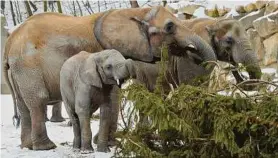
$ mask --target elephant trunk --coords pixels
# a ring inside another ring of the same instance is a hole
[[[128,60],[127,58],[126,63],[125,65],[128,71],[129,75],[129,77],[136,78],[136,74],[135,65],[133,64],[135,64],[133,60],[129,59]]]
[[[236,42],[235,46],[232,51],[233,52],[232,56],[235,63],[241,63],[246,67],[246,71],[248,72],[250,79],[260,79],[262,74],[257,57],[256,56],[256,55],[252,49],[250,43],[247,39],[244,38]]]
[[[189,49],[193,49],[193,51],[192,52],[199,56],[202,60],[203,62],[210,61],[216,61],[217,59],[215,53],[213,49],[207,42],[197,35],[193,35],[191,36],[187,36],[185,39],[185,40],[184,44],[187,44],[182,46]]]

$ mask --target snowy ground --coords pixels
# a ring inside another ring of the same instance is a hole
[[[49,157],[56,158],[64,158],[64,157],[68,158],[72,157],[85,158],[85,157],[106,158],[113,156],[113,152],[107,153],[101,153],[97,152],[90,154],[82,154],[79,152],[74,152],[72,149],[73,134],[72,127],[65,126],[69,119],[64,108],[63,110],[63,117],[68,119],[61,123],[56,123],[48,122],[46,123],[48,135],[51,140],[57,145],[57,148],[52,150],[46,151],[34,151],[27,149],[21,149],[19,145],[20,145],[20,128],[16,129],[13,125],[12,121],[13,111],[13,104],[11,95],[1,95],[1,154],[0,158],[51,158]],[[99,121],[91,121],[91,126],[93,137],[98,130]],[[50,119],[51,114],[52,106],[48,106],[48,115]],[[96,149],[96,145],[92,143],[95,150]]]

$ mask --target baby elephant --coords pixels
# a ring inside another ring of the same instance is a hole
[[[81,149],[82,152],[93,152],[92,143],[92,135],[90,125],[90,119],[93,113],[100,107],[100,124],[98,141],[97,146],[97,151],[104,152],[109,151],[108,144],[109,127],[111,115],[111,91],[116,84],[120,85],[122,80],[130,76],[129,69],[132,60],[124,58],[121,53],[115,50],[106,50],[96,53],[90,53],[83,51],[69,58],[63,65],[60,72],[60,83],[62,98],[73,126],[74,137],[73,144],[73,148]]]

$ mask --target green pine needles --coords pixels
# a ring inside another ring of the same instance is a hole
[[[171,92],[171,96],[165,97],[163,89],[161,85],[166,67],[162,65],[168,60],[163,59],[161,62],[161,69],[160,76],[157,80],[157,85],[154,93],[149,92],[144,85],[134,84],[123,92],[128,92],[127,99],[134,101],[132,113],[130,115],[140,112],[140,120],[133,129],[129,126],[116,134],[117,139],[119,142],[115,152],[115,157],[142,157],[146,158],[159,157],[170,157],[207,158],[214,157],[218,158],[247,157],[278,157],[278,101],[277,90],[271,93],[266,93],[258,98],[254,97],[245,97],[247,98],[223,96],[209,92],[205,87],[195,87],[187,85],[181,85]],[[134,120],[126,120],[133,117],[127,117],[124,122],[131,122]],[[146,119],[143,115],[148,117],[148,122]]]

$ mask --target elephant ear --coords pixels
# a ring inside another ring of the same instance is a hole
[[[135,20],[131,20],[135,18],[142,19],[145,17],[142,13],[146,13],[151,10],[148,7],[143,9],[136,9],[116,10],[108,12],[102,16],[97,19],[94,29],[94,33],[98,41],[104,49],[115,49],[122,53],[123,56],[133,58],[139,60],[148,62],[153,61],[153,56],[149,42],[147,32],[142,25]]]
[[[89,85],[96,86],[94,87],[102,88],[102,82],[101,77],[99,73],[97,65],[95,60],[94,57],[95,54],[91,54],[85,61],[79,70],[80,77],[83,82]]]

